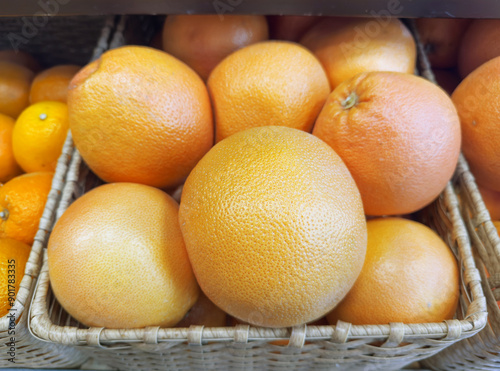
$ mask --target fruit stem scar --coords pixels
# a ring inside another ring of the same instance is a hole
[[[346,99],[341,102],[342,107],[345,109],[349,109],[356,105],[358,102],[358,95],[353,91]]]
[[[7,209],[3,209],[0,213],[0,219],[4,220],[2,221],[7,221],[9,217],[9,213]]]
[[[41,113],[39,117],[41,121],[42,120],[45,120],[47,118],[47,114],[45,113]]]

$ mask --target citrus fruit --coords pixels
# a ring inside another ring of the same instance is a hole
[[[500,56],[485,63],[467,76],[454,91],[452,98],[460,117],[463,141],[462,150],[470,166],[471,171],[475,177],[478,184],[486,188],[496,191],[500,191],[500,126],[497,121],[500,104],[498,97],[500,90]]]
[[[55,171],[58,159],[62,152],[63,147],[68,131],[68,110],[66,104],[59,102],[39,102],[30,106],[21,113],[16,122],[13,132],[13,148],[15,159],[25,172]]]
[[[201,76],[203,80],[207,80],[210,73],[220,61],[233,52],[248,45],[268,39],[268,25],[265,17],[260,15],[226,15],[222,16],[215,15],[172,15],[167,17],[163,29],[163,50],[178,58],[192,68]]]
[[[4,61],[14,63],[26,67],[34,72],[38,72],[40,70],[40,66],[36,60],[33,56],[25,52],[17,50],[2,50],[0,53],[0,61]]]
[[[313,133],[332,147],[346,164],[354,178],[362,196],[365,212],[369,215],[396,215],[412,213],[432,202],[446,186],[452,175],[458,160],[461,139],[459,121],[455,108],[448,95],[441,89],[423,78],[408,74],[392,72],[369,72],[357,76],[339,85],[330,95],[316,122]]]
[[[457,65],[458,52],[463,35],[471,21],[470,19],[448,18],[418,18],[415,22],[420,38],[432,67],[437,68],[451,68]]]
[[[344,299],[327,317],[331,325],[340,320],[357,325],[380,325],[392,322],[417,323],[437,322],[454,318],[460,292],[459,285],[459,271],[456,260],[449,248],[436,233],[426,226],[417,222],[396,218],[381,218],[367,221],[368,239],[366,258],[362,270],[354,286]]]
[[[191,325],[195,325],[209,327],[225,327],[227,314],[214,304],[202,293],[201,291],[197,301],[184,317],[175,327],[190,327]]]
[[[236,51],[225,59],[214,69],[208,81],[208,86],[214,109],[216,128],[216,140],[219,141],[239,131],[254,127],[271,125],[286,126],[310,132],[329,92],[328,80],[321,65],[314,55],[300,45],[291,42],[269,41],[255,44]]]
[[[497,41],[500,37],[500,19],[478,19],[473,21],[467,29],[464,35],[460,46],[458,58],[458,68],[460,75],[464,78],[481,65],[494,58],[500,56],[500,46]]]
[[[485,205],[490,214],[491,219],[495,221],[496,220],[500,221],[500,192],[491,190],[481,186],[477,186],[480,192]]]
[[[26,263],[28,260],[31,248],[27,244],[8,238],[0,238],[0,318],[6,315],[14,304],[24,273]]]
[[[69,83],[74,76],[81,68],[80,66],[72,65],[59,65],[45,70],[35,76],[30,89],[30,102],[31,104],[43,101],[56,101],[66,103]]]
[[[44,208],[51,188],[53,172],[38,172],[36,173],[23,174],[12,179],[0,187],[0,238],[11,238],[25,243],[29,245],[33,243]]]
[[[0,113],[0,183],[3,183],[22,173],[22,170],[15,160],[12,145],[12,134],[15,122],[11,117]]]
[[[298,16],[285,15],[281,16],[268,16],[270,33],[270,39],[292,41],[297,42],[309,29],[323,17],[317,16]]]
[[[0,113],[16,118],[29,104],[29,89],[34,76],[33,72],[27,68],[20,65],[9,62],[0,61]]]
[[[344,18],[330,17],[321,21],[311,28],[302,38],[300,43],[309,49],[318,57],[326,71],[332,90],[344,81],[362,72],[377,71],[391,71],[408,73],[412,74],[415,68],[416,48],[414,40],[411,34],[404,24],[396,18],[384,20],[377,18]]]
[[[69,124],[75,144],[85,161],[94,172],[106,182],[133,182],[164,188],[181,184],[199,160],[213,145],[213,122],[211,106],[206,87],[198,75],[186,65],[168,54],[148,47],[126,46],[106,52],[97,60],[83,68],[71,82],[68,97]]]
[[[48,248],[48,264],[51,286],[58,300],[68,313],[85,325],[112,328],[140,328],[148,326],[172,326],[181,320],[198,298],[199,290],[187,256],[178,221],[178,204],[162,191],[153,187],[130,183],[105,184],[88,192],[71,204],[56,223],[49,239]]]
[[[353,284],[362,266],[366,247],[366,225],[360,195],[352,178],[339,156],[325,143],[308,133],[287,127],[267,126],[242,131],[220,142],[198,163],[189,176],[183,188],[179,217],[182,233],[193,269],[201,288],[210,300],[228,314],[256,326],[286,327],[313,321],[323,316],[341,300]]]

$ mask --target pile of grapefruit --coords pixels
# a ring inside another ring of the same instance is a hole
[[[49,239],[48,258],[51,286],[59,302],[74,317],[87,326],[115,328],[139,328],[147,326],[221,326],[235,322],[268,327],[286,327],[309,323],[325,317],[331,325],[340,320],[358,324],[372,324],[437,322],[454,317],[459,297],[459,269],[454,255],[436,233],[414,219],[415,213],[436,200],[454,173],[460,151],[464,151],[479,182],[489,192],[500,191],[499,149],[500,132],[491,119],[497,109],[498,62],[494,59],[470,74],[450,97],[444,90],[415,74],[416,43],[405,25],[396,19],[373,26],[374,18],[232,16],[168,16],[157,47],[127,46],[109,51],[77,73],[67,86],[67,119],[75,144],[89,168],[106,183],[75,200],[57,222]],[[492,193],[491,198],[498,208],[499,195]],[[457,60],[458,45],[450,52]],[[172,196],[181,193],[180,205]]]

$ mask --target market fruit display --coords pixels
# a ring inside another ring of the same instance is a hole
[[[7,115],[15,119],[29,104],[29,94],[31,83],[34,77],[33,71],[23,66],[10,62],[0,61],[0,113]]]
[[[50,236],[47,250],[50,281],[55,296],[65,309],[76,319],[87,326],[115,328],[139,328],[147,326],[172,326],[179,322],[198,299],[199,290],[189,262],[178,222],[178,204],[163,191],[146,185],[126,183],[115,183],[97,187],[76,200],[57,221]]]
[[[480,66],[466,77],[455,90],[452,97],[460,118],[463,137],[462,150],[469,164],[471,170],[478,184],[494,191],[500,191],[500,125],[498,125],[498,111],[500,107],[498,96],[500,89],[500,57],[496,57]]]
[[[56,101],[66,103],[69,83],[74,76],[80,69],[82,67],[75,65],[59,65],[47,69],[37,74],[32,82],[30,90],[30,103],[32,104],[44,101]]]
[[[435,200],[449,182],[457,162],[462,138],[459,116],[453,102],[442,89],[415,75],[416,43],[405,25],[398,19],[222,15],[170,15],[150,47],[126,46],[110,50],[86,66],[53,66],[39,73],[27,55],[14,56],[0,52],[0,84],[23,92],[17,102],[22,109],[0,122],[1,139],[0,165],[10,164],[0,188],[0,254],[2,238],[10,237],[31,245],[52,183],[53,172],[41,173],[42,163],[54,172],[69,127],[75,145],[92,173],[77,181],[92,189],[92,177],[108,184],[87,191],[72,203],[55,224],[48,243],[48,266],[52,292],[68,314],[84,326],[117,329],[140,329],[150,326],[185,328],[192,326],[221,327],[243,324],[275,328],[301,325],[320,326],[340,320],[363,325],[437,322],[454,318],[459,292],[459,272],[455,256],[437,234],[418,222],[386,215],[398,215],[421,221],[419,211]],[[462,20],[421,28],[421,38],[438,48],[432,67],[457,64],[458,35],[452,32]],[[485,202],[493,217],[496,208],[493,186],[485,183]],[[451,93],[457,81],[453,70],[442,70]],[[480,113],[493,121],[493,97]],[[273,346],[288,346],[288,339],[269,342]],[[436,39],[436,29],[448,30]]]
[[[53,172],[35,172],[17,176],[6,183],[0,186],[0,239],[5,237],[14,239],[29,245],[33,243],[38,227],[52,184]]]
[[[367,222],[368,244],[365,261],[361,272],[354,286],[344,299],[326,318],[333,324],[340,320],[357,325],[378,324],[386,324],[390,322],[417,323],[438,322],[454,318],[459,296],[459,271],[456,259],[450,249],[434,231],[420,223],[399,218],[379,218]]]
[[[390,71],[414,74],[416,57],[416,47],[415,42],[410,32],[402,22],[396,18],[385,20],[370,18],[357,18],[327,17],[315,25],[301,38],[300,43],[313,52],[321,62],[328,76],[332,90],[336,88],[342,82],[353,77],[359,73],[373,71]]]
[[[106,182],[133,182],[163,188],[173,187],[182,183],[196,164],[212,146],[214,133],[211,105],[205,84],[195,72],[182,62],[166,53],[148,47],[126,46],[106,52],[97,60],[84,67],[71,81],[68,96],[69,125],[75,145],[90,168]]]
[[[236,51],[221,62],[212,72],[207,83],[214,110],[217,142],[235,133],[249,128],[270,125],[285,126],[310,132],[330,90],[326,75],[318,60],[310,51],[295,43],[279,41],[269,41],[255,44]]]
[[[204,156],[188,177],[182,193],[179,220],[189,258],[200,287],[210,300],[227,313],[241,320],[257,326],[282,327],[302,324],[322,317],[343,298],[354,283],[363,263],[366,246],[366,225],[360,196],[353,179],[339,156],[326,144],[312,135],[296,129],[274,126],[266,126],[242,131],[220,142]]]
[[[0,318],[8,314],[14,303],[24,274],[26,263],[28,260],[31,249],[30,246],[22,242],[8,238],[0,237]]]
[[[15,159],[12,147],[12,133],[14,128],[15,120],[9,116],[0,113],[0,183],[6,182],[16,176],[22,174],[22,169],[17,163]]]
[[[431,203],[443,190],[454,172],[459,156],[461,139],[460,124],[456,110],[448,95],[441,89],[427,80],[413,75],[393,72],[370,72],[360,74],[338,86],[330,95],[314,126],[313,134],[330,145],[344,161],[354,178],[362,196],[365,213],[369,215],[398,215],[412,213]]]
[[[57,166],[58,159],[62,152],[63,146],[69,129],[68,118],[68,109],[65,103],[53,101],[43,101],[30,106],[23,111],[16,121],[12,136],[12,143],[15,159],[25,172],[55,171]]]
[[[194,70],[206,81],[212,70],[226,57],[233,52],[246,46],[269,39],[268,25],[265,17],[260,15],[213,15],[171,15],[166,18],[163,29],[163,50],[184,62]]]

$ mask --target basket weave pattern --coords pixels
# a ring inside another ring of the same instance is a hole
[[[464,158],[458,165],[454,182],[461,200],[462,214],[469,233],[476,256],[477,265],[480,271],[483,289],[487,303],[488,313],[488,322],[483,330],[476,335],[447,349],[436,356],[426,361],[426,366],[436,369],[459,370],[500,370],[500,310],[497,303],[500,298],[500,239],[482,199],[474,179],[465,160]],[[491,274],[488,278],[485,269]]]
[[[336,368],[350,370],[396,370],[412,362],[426,358],[459,341],[477,333],[486,324],[486,303],[480,282],[481,278],[474,261],[466,228],[461,217],[457,199],[449,183],[438,199],[421,213],[422,220],[438,232],[450,247],[458,261],[461,273],[461,294],[456,319],[436,323],[414,324],[393,323],[386,325],[353,325],[340,321],[334,326],[303,326],[273,329],[238,325],[234,327],[208,328],[193,325],[189,328],[160,328],[122,329],[88,328],[80,324],[64,312],[51,293],[45,254],[30,314],[30,327],[35,335],[42,339],[56,343],[72,345],[83,350],[100,362],[122,370],[231,370],[235,369],[252,370],[303,370]],[[82,160],[77,150],[73,150],[57,212],[58,218],[74,200],[99,183]],[[288,340],[288,346],[272,344],[277,340]],[[122,39],[118,32],[114,37],[114,46]]]
[[[63,154],[59,158],[56,172],[54,176],[51,189],[32,248],[12,311],[19,320],[14,329],[15,335],[10,331],[8,314],[0,319],[0,351],[2,355],[0,359],[0,368],[15,367],[72,367],[77,366],[85,361],[86,357],[76,349],[52,343],[46,343],[32,337],[29,331],[27,321],[29,304],[42,263],[42,251],[47,242],[55,216],[55,212],[64,184],[63,179],[67,169],[71,153],[71,143],[67,141],[63,149]],[[15,364],[7,360],[11,357],[9,344],[11,337],[15,337]]]

